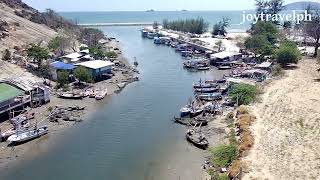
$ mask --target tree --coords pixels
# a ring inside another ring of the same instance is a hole
[[[48,49],[44,48],[39,45],[35,44],[31,44],[31,48],[30,46],[27,50],[27,53],[28,57],[33,58],[33,62],[34,61],[38,64],[38,68],[40,68],[42,64],[42,61],[48,58],[49,57],[49,53]]]
[[[153,29],[157,30],[158,28],[159,30],[159,25],[160,25],[156,20],[153,24]]]
[[[5,49],[3,53],[2,60],[6,60],[7,61],[11,59],[11,51],[10,53],[9,49]]]
[[[320,46],[320,11],[316,10],[312,11],[309,11],[309,13],[312,13],[312,21],[308,22],[304,22],[304,30],[307,36],[311,37],[314,41],[313,43],[314,45],[315,50],[314,57],[316,58],[318,54],[318,50]]]
[[[257,87],[253,85],[243,84],[236,84],[238,85],[234,85],[229,93],[229,95],[234,101],[238,101],[238,105],[247,105],[251,103],[255,100],[257,95],[258,95],[258,91]]]
[[[63,71],[59,71],[57,74],[57,78],[58,86],[60,87],[64,87],[67,83],[68,85],[69,80],[68,82],[69,77],[69,73],[67,71],[61,70]]]
[[[299,60],[301,57],[300,51],[299,51],[297,46],[294,42],[286,41],[284,42],[282,42],[279,48],[275,52],[275,58],[278,63],[282,66],[286,66],[288,64],[292,63],[297,64]]]
[[[48,48],[56,53],[56,54],[63,55],[65,50],[69,47],[71,42],[68,38],[61,36],[57,36],[55,37],[49,41],[48,46]]]
[[[99,44],[99,40],[103,38],[104,38],[104,34],[101,30],[93,28],[86,28],[82,29],[80,36],[80,41],[88,45],[89,46],[97,46]]]
[[[277,14],[283,10],[284,6],[283,7],[284,1],[285,0],[255,0],[256,4],[255,2],[256,9],[256,13],[259,17],[258,21],[259,20],[260,21],[262,20],[267,21],[267,19],[268,18],[264,17],[259,16],[262,14],[266,15],[267,14],[271,15],[271,17],[273,17],[277,16]],[[271,22],[278,25],[280,23],[277,21],[273,21]]]
[[[287,21],[283,22],[283,27],[285,30],[293,28],[292,27],[292,22],[290,21]]]
[[[217,36],[215,35],[219,35],[226,36],[227,32],[226,29],[229,25],[230,19],[228,18],[223,18],[223,20],[218,22],[219,23],[216,23],[213,27],[212,35]]]
[[[163,26],[165,29],[169,29],[177,31],[187,32],[197,34],[201,34],[205,33],[208,29],[209,25],[210,24],[201,17],[197,17],[199,18],[193,19],[179,20],[169,21],[166,19],[163,20]]]
[[[274,47],[267,39],[267,37],[263,35],[254,35],[254,36],[247,38],[245,42],[245,47],[250,50],[257,55],[258,54],[262,55],[259,57],[262,57],[272,55],[272,54]]]
[[[82,67],[79,67],[75,69],[74,73],[75,77],[79,80],[79,85],[82,82],[92,82],[92,77],[88,70],[86,68]]]

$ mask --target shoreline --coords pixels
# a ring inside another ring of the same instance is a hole
[[[35,113],[35,119],[29,121],[31,125],[33,125],[40,121],[39,126],[43,125],[47,125],[49,129],[49,134],[41,137],[19,145],[13,147],[9,147],[7,142],[0,142],[0,168],[4,170],[14,165],[20,161],[31,160],[36,157],[37,152],[30,152],[30,150],[40,151],[38,152],[44,153],[50,149],[46,148],[51,145],[51,139],[56,139],[56,137],[50,138],[53,136],[59,135],[65,133],[69,129],[82,122],[82,121],[87,122],[95,111],[96,108],[103,104],[108,103],[110,97],[116,93],[120,93],[123,88],[119,88],[116,83],[126,82],[126,86],[136,81],[133,80],[136,74],[133,70],[134,69],[130,64],[126,57],[125,58],[121,50],[120,43],[115,39],[108,45],[114,48],[119,48],[118,56],[119,55],[117,60],[124,64],[125,67],[115,72],[115,76],[108,80],[106,80],[92,84],[94,88],[99,87],[107,88],[108,92],[107,96],[103,100],[99,101],[95,100],[95,98],[90,98],[88,97],[81,100],[71,100],[58,98],[54,89],[50,89],[50,102],[41,106],[42,107],[35,108],[30,111]],[[48,110],[49,107],[56,107],[56,106],[68,108],[67,107],[79,106],[77,107],[85,107],[84,111],[79,111],[75,112],[76,116],[79,116],[81,122],[69,122],[60,120],[58,123],[50,122],[47,118],[50,113]],[[1,122],[0,126],[3,131],[8,129],[11,125],[8,121]],[[14,68],[20,68],[19,66]]]

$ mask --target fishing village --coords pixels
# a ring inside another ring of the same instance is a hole
[[[85,132],[91,141],[76,150],[83,151],[84,147],[91,149],[83,152],[89,157],[80,157],[91,162],[90,158],[100,162],[94,165],[99,170],[109,163],[113,166],[122,167],[123,163],[101,162],[93,154],[102,151],[104,158],[109,155],[109,151],[100,146],[105,138],[92,127],[102,121],[111,121],[107,130],[102,130],[104,136],[117,140],[124,136],[131,141],[111,156],[122,160],[132,158],[126,154],[121,157],[122,149],[135,152],[142,150],[129,145],[134,142],[143,148],[143,141],[153,142],[149,147],[161,150],[162,146],[158,145],[150,131],[160,131],[167,132],[152,126],[161,126],[152,121],[152,113],[162,117],[172,117],[160,120],[175,128],[182,128],[178,135],[163,135],[166,142],[181,144],[175,138],[181,139],[186,152],[179,156],[173,153],[162,161],[172,158],[170,162],[164,164],[165,176],[155,176],[153,171],[163,171],[155,161],[147,160],[147,171],[133,177],[143,177],[147,179],[195,179],[207,180],[266,179],[318,179],[320,175],[319,160],[319,111],[320,17],[320,6],[309,5],[307,11],[312,19],[302,23],[286,21],[265,21],[262,16],[256,23],[252,23],[244,30],[232,29],[231,18],[223,17],[215,24],[211,24],[201,16],[191,18],[173,20],[164,18],[163,22],[145,23],[134,22],[104,23],[77,23],[50,9],[40,12],[19,0],[1,0],[0,5],[0,69],[0,169],[7,170],[26,159],[41,156],[46,153],[49,140],[62,136],[72,127],[88,123],[94,133]],[[290,6],[284,0],[255,0],[255,14],[269,13],[275,17]],[[189,76],[199,78],[181,89],[164,84],[171,79],[156,82],[143,75],[161,68],[154,74],[160,78],[184,77],[178,69],[182,69]],[[167,66],[143,57],[143,53],[156,55],[157,50],[172,52],[180,58],[175,58],[175,67]],[[126,172],[129,166],[122,169],[123,175],[113,173],[91,176],[94,171],[88,169],[89,175],[81,178],[127,179],[131,174]],[[128,124],[128,129],[115,131],[121,135],[112,137],[108,129],[119,125],[109,119],[115,118],[114,113],[124,116],[121,123]],[[184,105],[174,101],[163,104],[159,101],[171,99],[176,92],[192,90],[192,96],[185,96]],[[129,27],[138,31],[120,39],[109,34],[123,33]],[[153,47],[133,53],[129,50],[140,43]],[[179,168],[191,167],[192,162],[196,164],[197,170],[183,171]],[[187,155],[192,152],[202,157],[196,161]],[[172,104],[174,114],[165,111],[166,104]],[[135,90],[132,98],[125,88],[143,88]],[[108,103],[118,108],[109,112],[105,108]],[[122,142],[113,141],[108,145],[112,149]],[[127,44],[121,41],[133,41],[130,37],[139,35],[139,39]],[[157,66],[149,71],[146,61]],[[90,147],[95,141],[99,145],[93,151]],[[149,94],[148,87],[155,93],[158,99]],[[132,166],[146,162],[135,160]],[[99,121],[88,121],[96,115]],[[153,112],[162,107],[160,114]],[[180,75],[171,73],[174,68]],[[152,102],[144,102],[142,97],[146,98]],[[148,157],[148,152],[142,152],[143,156]],[[144,13],[156,13],[153,9]],[[139,124],[146,124],[139,129]],[[77,153],[73,158],[80,158]],[[127,57],[132,54],[138,56]],[[178,161],[175,165],[171,161]]]

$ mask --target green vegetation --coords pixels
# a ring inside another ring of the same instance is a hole
[[[93,46],[89,48],[89,53],[96,59],[104,59],[106,56],[105,50],[104,52],[101,47],[97,46]]]
[[[275,58],[278,63],[282,66],[285,66],[292,63],[297,64],[301,57],[301,54],[297,46],[294,42],[287,41],[283,41],[285,42],[282,42],[279,48],[275,52]]]
[[[256,4],[256,14],[258,15],[262,13],[271,15],[271,17],[269,20],[270,22],[271,20],[273,24],[279,25],[279,21],[277,21],[273,20],[273,17],[278,16],[276,15],[284,9],[283,3],[284,5],[284,0],[255,0]],[[259,21],[267,21],[267,18],[265,17],[260,17]]]
[[[216,23],[213,27],[212,35],[215,36],[219,35],[226,36],[227,32],[226,29],[229,25],[230,19],[228,18],[223,18],[223,20],[218,22],[219,23]]]
[[[5,49],[3,53],[2,60],[3,60],[7,61],[11,59],[11,54],[9,50],[7,49]]]
[[[27,53],[28,57],[33,58],[33,61],[37,63],[38,64],[38,68],[40,68],[42,64],[42,61],[48,58],[49,57],[49,53],[48,49],[44,48],[39,45],[35,44],[31,44],[31,48],[30,46],[27,50]]]
[[[46,78],[51,78],[50,68],[49,64],[45,64],[43,65],[42,65],[39,67],[37,72],[35,72],[39,75],[38,76]]]
[[[106,57],[111,58],[117,58],[118,56],[118,54],[117,53],[113,51],[110,51],[106,53]]]
[[[244,84],[236,84],[238,85],[234,85],[229,93],[229,95],[232,99],[232,100],[236,101],[238,100],[239,105],[243,105],[242,104],[246,105],[252,103],[256,98],[258,94],[258,90],[256,86],[252,85]]]
[[[68,84],[69,80],[68,82],[69,77],[69,73],[67,71],[61,70],[63,71],[59,71],[57,74],[57,81],[58,85],[56,86],[60,87],[63,87]]]
[[[160,24],[156,21],[153,23],[153,29],[155,29],[155,30],[159,29]]]
[[[79,67],[75,69],[74,73],[75,77],[79,80],[79,85],[82,82],[92,82],[92,77],[88,70],[86,68],[82,67]]]
[[[312,21],[305,22],[303,23],[304,27],[303,31],[304,31],[307,36],[313,39],[315,43],[313,43],[313,45],[315,49],[314,57],[316,58],[318,55],[318,50],[320,46],[320,11],[319,9],[315,10],[309,8],[311,7],[308,7],[307,10],[312,16]]]
[[[70,45],[70,42],[68,38],[61,36],[57,36],[55,37],[49,41],[48,46],[48,47],[50,50],[55,52],[56,53],[64,54],[64,50]]]
[[[201,34],[205,33],[208,29],[209,25],[210,24],[201,17],[196,18],[198,19],[190,19],[182,20],[168,21],[167,19],[163,20],[163,26],[165,29],[169,29],[177,31],[187,32],[197,34]]]
[[[0,83],[0,102],[8,100],[15,97],[19,95],[22,95],[23,93],[23,91],[9,85],[4,83]]]
[[[213,157],[212,162],[215,167],[217,167],[221,168],[229,166],[236,157],[237,153],[237,149],[235,145],[220,145],[220,146],[213,148],[209,149],[209,151],[212,155]]]
[[[274,55],[273,54],[275,47],[276,49],[275,45],[278,41],[279,34],[279,30],[277,29],[276,25],[270,22],[265,22],[259,21],[257,24],[253,25],[250,31],[251,35],[251,37],[247,38],[245,42],[245,47],[250,50],[257,55],[257,54],[261,55],[261,57]]]

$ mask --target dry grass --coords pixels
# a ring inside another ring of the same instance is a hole
[[[229,172],[228,174],[229,178],[233,179],[234,178],[240,173],[242,165],[242,163],[240,159],[238,159],[234,161],[233,162],[230,167],[228,172]]]

